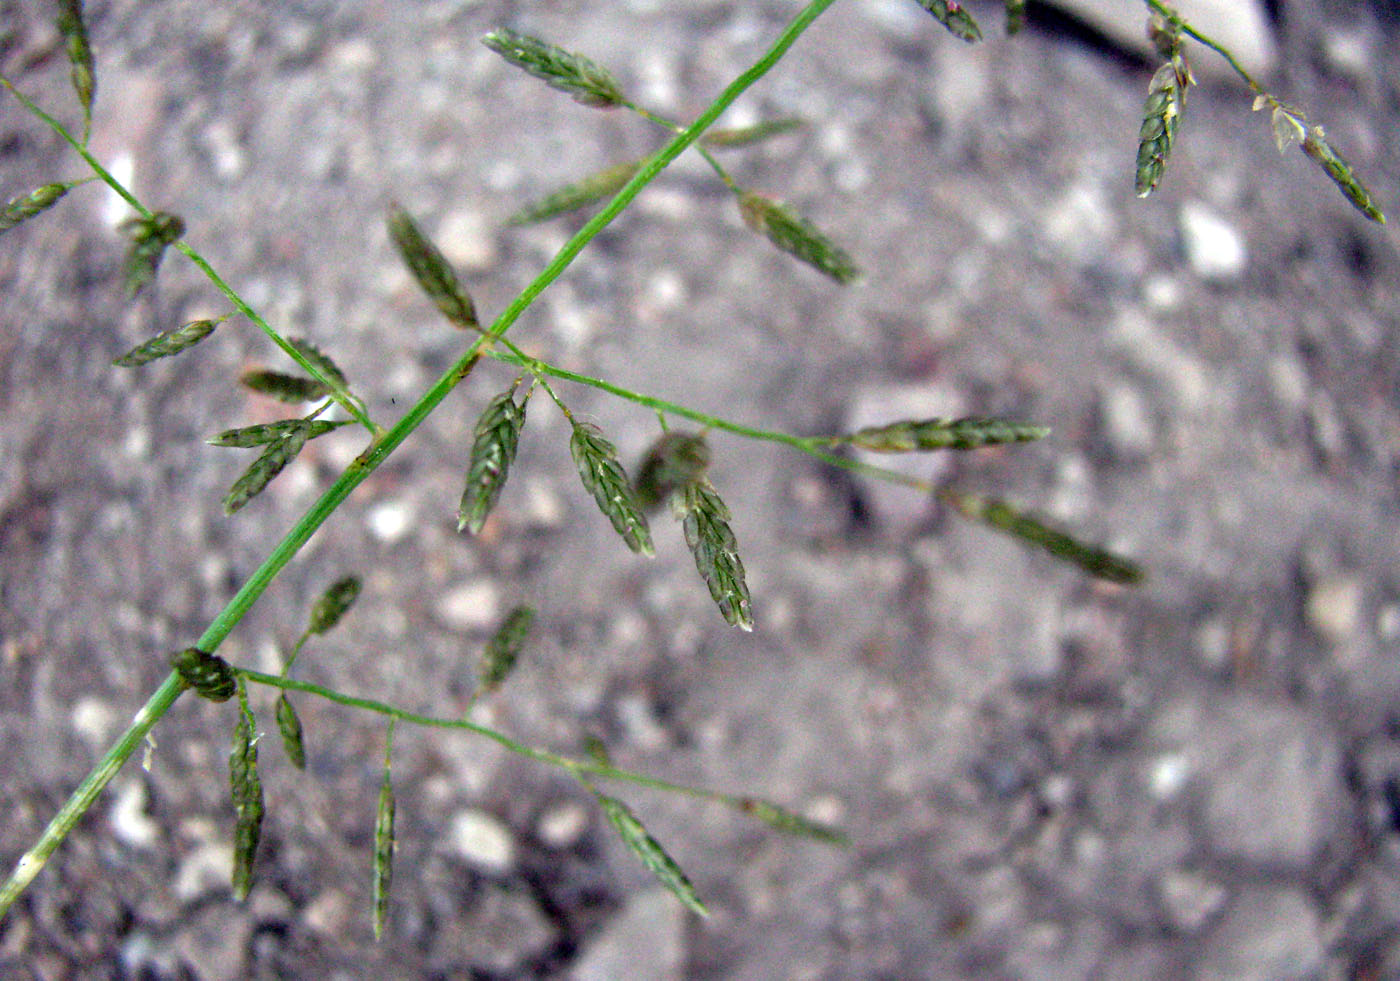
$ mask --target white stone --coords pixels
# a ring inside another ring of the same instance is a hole
[[[537,824],[537,832],[542,842],[551,848],[564,849],[575,846],[589,827],[589,812],[577,802],[569,801],[554,806],[546,810],[540,817]]]
[[[625,978],[629,981],[678,981],[683,976],[685,915],[684,907],[665,889],[653,888],[632,898],[622,912],[607,923],[601,932],[588,943],[570,975],[572,981],[614,981]],[[647,956],[639,957],[638,951],[645,951]]]
[[[1179,214],[1179,227],[1184,254],[1190,267],[1203,279],[1221,284],[1237,280],[1243,273],[1247,263],[1247,255],[1243,239],[1237,230],[1220,215],[1202,203],[1192,201],[1184,203]]]
[[[108,821],[114,835],[121,842],[131,847],[142,848],[154,844],[160,835],[160,827],[146,812],[149,797],[142,779],[128,779],[117,785],[115,795],[108,813]]]
[[[495,624],[499,617],[500,598],[498,588],[490,580],[480,579],[463,583],[444,594],[439,600],[436,606],[437,615],[445,624],[453,628],[466,631],[485,629]]]
[[[451,819],[448,842],[453,854],[486,872],[503,876],[513,868],[516,860],[516,844],[510,829],[491,814],[475,809],[458,811]]]
[[[1184,933],[1196,933],[1224,907],[1228,894],[1224,886],[1201,873],[1193,870],[1176,869],[1165,874],[1157,884],[1158,898],[1172,928]]]
[[[400,500],[389,500],[374,505],[368,512],[366,519],[369,532],[376,539],[387,544],[392,544],[403,539],[410,529],[415,515],[412,506]]]
[[[498,263],[499,255],[496,239],[491,226],[484,215],[478,211],[461,209],[448,213],[441,222],[435,240],[439,248],[452,265],[460,270],[471,271],[488,271]]]
[[[1228,48],[1248,71],[1256,75],[1268,71],[1275,61],[1277,53],[1262,0],[1176,0],[1172,5],[1186,20],[1204,34]],[[1049,0],[1052,4],[1074,15],[1126,48],[1146,54],[1153,53],[1146,33],[1146,8],[1137,3],[1126,3],[1121,0]],[[1195,74],[1222,77],[1230,73],[1223,60],[1197,46],[1199,56],[1192,59],[1192,67]]]

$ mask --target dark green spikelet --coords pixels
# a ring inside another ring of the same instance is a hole
[[[645,867],[688,908],[699,915],[708,917],[709,913],[683,870],[648,831],[627,805],[619,800],[595,791],[598,800],[605,814],[627,848],[640,859]]]
[[[162,258],[167,247],[182,236],[186,227],[182,218],[159,210],[151,218],[137,217],[126,220],[118,228],[131,241],[123,265],[123,276],[126,292],[133,297],[154,281]]]
[[[306,758],[303,726],[295,709],[284,692],[279,698],[275,707],[275,716],[286,754],[290,762],[299,770],[305,770]]]
[[[190,647],[171,655],[171,665],[187,686],[194,689],[199,696],[215,702],[223,702],[232,697],[237,687],[236,676],[227,662],[221,658],[195,647]]]
[[[873,452],[896,453],[944,449],[971,450],[990,445],[1026,442],[1043,438],[1049,434],[1049,428],[1000,418],[980,417],[966,417],[952,420],[937,418],[919,421],[901,421],[885,426],[864,428],[848,436],[836,438],[833,443],[845,443]]]
[[[235,729],[230,757],[230,781],[232,801],[235,813],[233,887],[235,898],[241,901],[246,898],[251,888],[253,867],[259,841],[264,810],[263,791],[257,768],[258,756],[255,723],[244,689],[240,684],[238,691],[240,704],[239,720]]]
[[[859,277],[860,271],[849,254],[807,221],[776,201],[755,192],[744,192],[739,199],[740,212],[745,222],[751,229],[764,235],[777,247],[842,284],[850,283]]]
[[[800,129],[806,125],[806,121],[799,117],[785,117],[777,119],[764,121],[744,127],[720,128],[709,130],[699,139],[704,146],[713,149],[725,149],[749,146]]]
[[[512,671],[535,619],[535,609],[522,605],[512,609],[485,647],[483,654],[480,681],[482,691],[489,692],[498,689]]]
[[[1005,0],[1006,24],[1006,32],[1008,36],[1013,36],[1021,31],[1025,25],[1026,7],[1026,0]]]
[[[269,370],[256,369],[244,372],[240,377],[240,383],[249,389],[289,404],[298,404],[325,398],[330,392],[329,386],[316,379]]]
[[[231,448],[247,448],[269,444],[288,435],[293,429],[304,429],[308,440],[312,439],[349,424],[351,420],[336,421],[308,420],[297,418],[227,430],[205,441],[210,445]]]
[[[380,940],[387,918],[392,877],[392,863],[396,843],[395,828],[396,803],[387,759],[377,804],[374,837],[372,896],[373,910],[373,926],[375,941]]]
[[[303,338],[292,337],[287,339],[289,344],[328,381],[344,388],[348,383],[345,375],[332,359],[309,341]]]
[[[307,439],[307,431],[304,426],[292,429],[288,434],[268,444],[263,452],[232,486],[222,502],[226,516],[234,514],[265,489],[270,482],[300,453]]]
[[[940,496],[966,517],[978,521],[1043,549],[1056,557],[1073,564],[1095,577],[1126,585],[1139,584],[1145,577],[1145,572],[1137,563],[1096,546],[1087,544],[1030,516],[1002,500],[946,490]]]
[[[849,837],[839,829],[809,819],[761,799],[744,796],[737,801],[738,809],[784,833],[836,845],[845,845],[849,843]]]
[[[113,361],[114,366],[133,367],[145,364],[151,361],[175,355],[193,346],[211,334],[219,322],[212,320],[196,320],[169,331],[163,332],[131,350]]]
[[[519,436],[525,422],[526,405],[515,401],[513,387],[491,399],[474,427],[474,439],[465,487],[458,509],[458,530],[469,529],[472,534],[479,534],[489,514],[497,502],[507,479],[510,466],[516,454]]]
[[[631,550],[650,557],[654,552],[649,527],[624,470],[618,461],[616,447],[605,438],[596,425],[574,421],[570,449],[583,485],[594,497],[600,509]]]
[[[72,83],[84,113],[85,120],[90,120],[96,88],[94,60],[85,25],[82,0],[59,0],[58,7],[57,27],[64,39],[70,64]]]
[[[749,591],[746,583],[744,567],[737,552],[737,542],[729,523],[732,515],[708,480],[701,479],[676,492],[672,498],[673,509],[682,523],[686,542],[692,552],[698,570],[726,622],[747,631],[753,630]]]
[[[1351,167],[1336,152],[1327,140],[1321,126],[1313,126],[1301,140],[1301,149],[1307,156],[1318,164],[1353,206],[1369,219],[1380,224],[1385,224],[1385,216],[1368,190],[1355,175]]]
[[[1183,54],[1178,50],[1169,62],[1159,67],[1151,80],[1139,134],[1139,146],[1136,160],[1135,187],[1138,197],[1147,197],[1160,181],[1173,146],[1186,98],[1186,90],[1193,80]]]
[[[317,600],[312,608],[308,622],[307,633],[314,635],[325,634],[335,627],[354,604],[361,590],[361,582],[356,576],[345,576],[333,583]]]
[[[608,71],[585,57],[554,46],[536,38],[500,28],[482,38],[483,44],[506,60],[533,76],[542,79],[551,87],[568,94],[579,103],[596,108],[612,108],[624,104],[625,98],[617,81]]]
[[[510,224],[517,225],[537,222],[590,205],[613,195],[635,176],[644,161],[634,160],[617,164],[589,175],[577,182],[557,189],[539,200],[523,208],[508,219]]]
[[[450,322],[463,329],[471,330],[480,329],[473,301],[467,292],[461,287],[451,266],[436,245],[421,231],[407,211],[397,204],[392,204],[389,211],[387,225],[391,237],[404,262],[420,287]]]
[[[917,0],[920,6],[927,11],[954,36],[969,43],[980,41],[983,37],[980,29],[973,17],[955,0]]]
[[[75,185],[71,183],[54,182],[43,185],[26,194],[10,200],[0,212],[0,233],[7,231],[50,208],[58,201]]]
[[[710,450],[703,435],[678,432],[669,432],[664,434],[650,447],[639,466],[634,486],[638,500],[644,509],[651,510],[668,500],[673,492],[704,477],[710,463]]]

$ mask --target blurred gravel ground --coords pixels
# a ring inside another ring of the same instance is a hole
[[[849,478],[782,450],[714,434],[712,479],[730,505],[753,591],[756,633],[727,629],[697,578],[678,529],[657,519],[658,558],[635,560],[575,483],[561,416],[537,399],[503,503],[479,540],[456,535],[454,514],[476,413],[510,376],[486,365],[310,544],[220,651],[233,662],[275,671],[322,588],[353,571],[366,587],[346,624],[302,653],[298,676],[441,715],[464,706],[482,641],[514,602],[536,604],[540,621],[517,674],[480,716],[525,740],[576,754],[595,735],[622,766],[780,801],[851,829],[849,850],[790,840],[712,806],[616,787],[687,870],[715,915],[693,920],[627,855],[578,786],[477,741],[400,728],[394,741],[400,841],[387,938],[371,941],[368,865],[384,733],[375,721],[302,698],[310,760],[305,779],[262,742],[268,813],[253,895],[231,901],[226,759],[232,712],[186,698],[159,727],[147,769],[128,767],[0,929],[0,975],[18,978],[1328,978],[1400,977],[1400,567],[1395,563],[1400,362],[1395,235],[1363,222],[1299,153],[1280,158],[1241,86],[1214,80],[1194,91],[1164,183],[1146,202],[1132,197],[1132,159],[1150,67],[1041,16],[1010,42],[986,3],[987,44],[961,46],[909,2],[838,3],[731,118],[802,114],[807,130],[730,158],[742,182],[787,199],[848,246],[868,272],[863,286],[841,290],[754,237],[702,165],[686,159],[648,190],[516,327],[516,342],[564,365],[741,421],[805,434],[919,414],[1010,413],[1055,426],[1042,444],[920,463],[922,473],[1023,502],[1146,563],[1151,580],[1136,591],[1103,585],[938,510],[914,493]],[[505,23],[590,54],[654,108],[687,118],[764,48],[796,3],[193,2],[89,2],[100,79],[93,146],[150,204],[185,216],[190,239],[271,322],[332,352],[379,420],[394,419],[462,347],[412,286],[381,229],[385,204],[398,199],[443,243],[485,312],[501,309],[578,222],[504,228],[517,206],[594,168],[649,152],[661,137],[635,118],[586,110],[494,58],[475,38]],[[325,438],[234,520],[217,503],[247,460],[202,439],[276,414],[232,383],[241,369],[280,361],[260,334],[233,320],[195,353],[131,373],[108,363],[146,335],[225,307],[178,255],[167,260],[156,293],[129,304],[119,293],[118,210],[93,186],[4,240],[0,253],[0,725],[7,743],[0,858],[14,860],[166,671],[165,655],[191,642],[296,516],[361,448],[349,432]],[[1310,108],[1392,213],[1400,213],[1400,82],[1394,5],[1279,3],[1277,92]],[[46,4],[0,2],[0,65],[19,85],[69,121],[77,117]],[[59,142],[7,99],[0,101],[0,195],[81,172]],[[565,384],[562,396],[636,460],[658,430],[650,413]]]

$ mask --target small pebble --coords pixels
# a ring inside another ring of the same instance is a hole
[[[1214,283],[1228,283],[1239,279],[1246,267],[1247,255],[1243,239],[1238,231],[1216,212],[1199,202],[1186,202],[1179,212],[1179,228],[1182,246],[1188,264],[1201,278]]]
[[[497,875],[505,875],[514,867],[516,859],[516,847],[514,838],[509,828],[494,816],[481,810],[467,809],[458,812],[452,817],[448,834],[448,844],[455,855],[483,871]]]

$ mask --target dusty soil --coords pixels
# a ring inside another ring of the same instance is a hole
[[[865,282],[842,290],[745,230],[727,193],[695,159],[662,176],[515,327],[517,343],[564,366],[747,424],[806,434],[910,416],[1010,413],[1054,426],[1045,442],[917,463],[915,473],[1016,500],[1145,564],[1146,585],[1113,587],[949,514],[915,491],[867,482],[771,444],[712,433],[713,481],[729,504],[753,593],[754,634],[722,623],[672,522],[656,519],[657,558],[634,558],[576,483],[561,414],[537,397],[499,512],[477,540],[457,535],[454,517],[476,413],[512,374],[486,364],[319,533],[219,651],[233,663],[275,671],[326,584],[357,572],[365,590],[345,625],[303,650],[297,676],[439,716],[463,709],[481,645],[509,606],[526,601],[540,617],[516,675],[476,716],[527,742],[578,755],[599,738],[618,764],[689,783],[763,796],[849,829],[849,849],[786,838],[718,806],[612,784],[689,873],[713,916],[686,915],[613,836],[588,793],[563,775],[467,736],[400,727],[393,750],[400,828],[389,930],[377,945],[370,934],[370,845],[385,733],[379,720],[303,697],[309,770],[292,770],[273,734],[261,744],[269,813],[252,896],[235,904],[228,885],[230,707],[184,698],[158,728],[145,767],[130,763],[0,928],[0,970],[6,977],[877,978],[1379,978],[1400,976],[1400,569],[1395,560],[1400,424],[1400,262],[1393,233],[1366,223],[1297,151],[1281,158],[1242,85],[1216,80],[1195,89],[1165,181],[1145,202],[1132,196],[1132,156],[1150,67],[1042,15],[1010,41],[987,5],[988,42],[962,46],[910,3],[852,1],[835,6],[732,114],[738,121],[799,113],[805,131],[725,158],[741,182],[789,200],[858,256]],[[579,222],[505,227],[517,206],[592,169],[651,151],[662,137],[640,119],[586,109],[496,60],[475,39],[505,23],[590,54],[657,110],[688,118],[759,53],[796,8],[787,2],[219,3],[90,2],[100,81],[92,147],[149,204],[185,216],[189,240],[275,325],[331,351],[379,421],[393,421],[463,348],[403,273],[382,228],[385,204],[402,201],[452,254],[483,311],[498,311]],[[116,208],[93,186],[0,241],[0,722],[6,742],[1,859],[13,861],[238,585],[363,443],[351,430],[326,437],[235,519],[218,502],[249,458],[202,439],[280,413],[234,381],[245,367],[284,364],[265,337],[236,317],[195,352],[133,372],[109,362],[153,332],[227,307],[181,256],[168,257],[155,292],[125,301]],[[1400,85],[1394,6],[1281,3],[1273,88],[1311,110],[1391,212],[1400,212]],[[68,122],[77,116],[46,4],[3,2],[0,65],[14,82]],[[8,98],[0,102],[0,195],[83,173],[73,154]],[[559,394],[636,460],[659,429],[651,411],[564,383]],[[271,698],[258,690],[253,705],[271,731]]]

